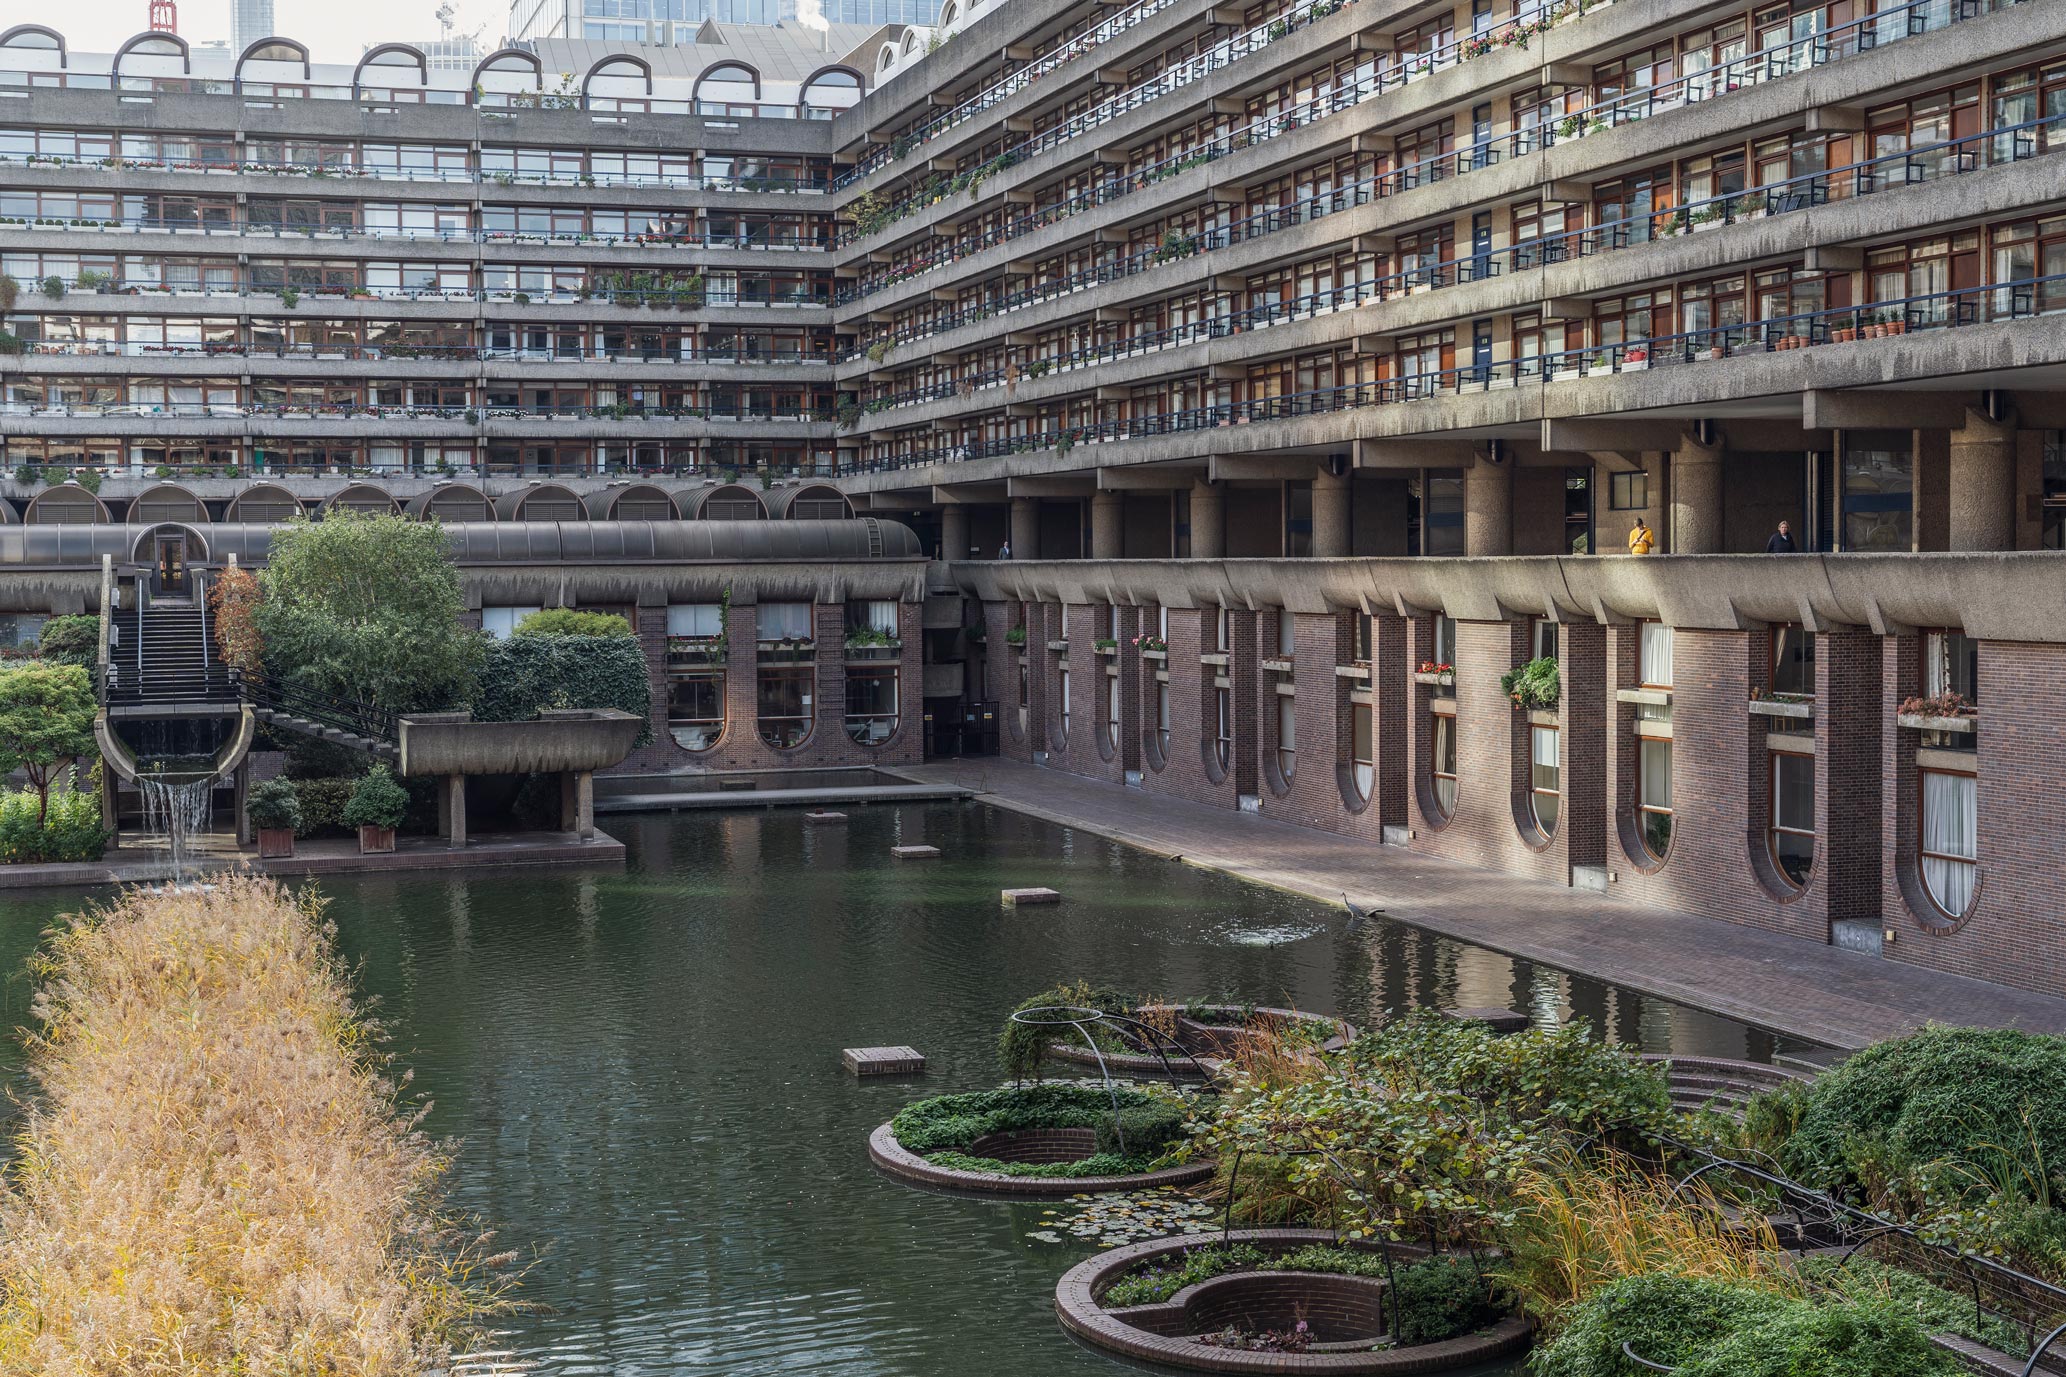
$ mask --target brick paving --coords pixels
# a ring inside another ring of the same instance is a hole
[[[1360,905],[1383,908],[1394,921],[1827,1045],[1853,1049],[1936,1021],[2066,1034],[2066,1000],[1837,949],[1797,937],[1503,875],[1471,866],[998,758],[899,767],[912,778],[970,787],[988,802],[1262,884],[1337,904],[1344,890]]]

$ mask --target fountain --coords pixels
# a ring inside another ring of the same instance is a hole
[[[114,724],[105,713],[96,719],[96,733],[105,767],[119,780],[135,785],[141,799],[143,832],[166,837],[171,885],[191,885],[199,856],[197,840],[206,834],[212,821],[213,791],[229,782],[248,751],[256,728],[248,706],[233,717],[222,719],[126,719]]]
[[[162,774],[150,775],[139,774],[136,779],[143,805],[144,827],[147,832],[163,831],[167,837],[173,883],[183,883],[188,876],[192,839],[207,831],[211,819],[212,793],[217,781],[212,772],[198,778],[169,781]]]

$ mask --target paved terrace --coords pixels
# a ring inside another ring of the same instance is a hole
[[[1524,881],[1451,861],[1168,798],[1017,762],[992,758],[902,767],[899,772],[923,781],[964,785],[999,806],[1338,906],[1343,892],[1401,922],[1530,961],[1618,984],[1789,1035],[1853,1049],[1936,1022],[2066,1033],[2066,1000],[1853,953],[1714,919],[1604,900],[1586,892]]]

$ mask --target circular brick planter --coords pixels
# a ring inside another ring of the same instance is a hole
[[[1169,1066],[1181,1075],[1199,1080],[1211,1077],[1236,1040],[1245,1034],[1240,1025],[1207,1023],[1178,1016],[1178,1034],[1189,1045],[1214,1048],[1218,1055],[1207,1054],[1194,1063],[1171,1056]],[[1256,1007],[1249,1011],[1258,1018],[1276,1022],[1308,1020],[1333,1024],[1337,1032],[1320,1046],[1325,1051],[1338,1051],[1359,1034],[1356,1026],[1345,1020],[1274,1007]],[[1115,1076],[1159,1078],[1167,1074],[1162,1058],[1153,1054],[1104,1052],[1103,1063]],[[1057,1040],[1049,1043],[1048,1054],[1055,1060],[1093,1067],[1099,1064],[1096,1056],[1079,1042]],[[1243,1006],[1213,1004],[1196,1007],[1217,1011],[1238,1012]],[[1132,1012],[1160,1012],[1170,1006],[1149,1005]]]
[[[960,1193],[1017,1199],[1059,1199],[1085,1193],[1140,1190],[1192,1184],[1210,1178],[1215,1165],[1204,1162],[1127,1175],[1062,1177],[1014,1176],[996,1172],[961,1170],[937,1166],[900,1146],[886,1122],[871,1134],[868,1147],[872,1162],[887,1174],[913,1184]],[[1094,1135],[1086,1129],[1055,1129],[991,1135],[971,1143],[967,1151],[1005,1161],[1040,1163],[1081,1159],[1094,1149]]]
[[[1154,1239],[1104,1252],[1069,1270],[1056,1286],[1056,1310],[1063,1327],[1087,1345],[1157,1366],[1216,1373],[1386,1375],[1433,1373],[1476,1366],[1521,1352],[1532,1342],[1527,1319],[1513,1315],[1482,1331],[1441,1342],[1398,1349],[1371,1349],[1383,1337],[1383,1281],[1328,1273],[1268,1271],[1231,1272],[1185,1288],[1164,1302],[1106,1311],[1097,1300],[1117,1280],[1147,1259],[1209,1245],[1221,1236]],[[1302,1315],[1318,1337],[1304,1353],[1266,1352],[1210,1347],[1195,1338],[1234,1325],[1250,1330],[1291,1328]],[[1336,1244],[1333,1232],[1304,1229],[1235,1230],[1230,1238],[1282,1253],[1312,1243]],[[1398,1252],[1416,1258],[1420,1250],[1401,1247]]]

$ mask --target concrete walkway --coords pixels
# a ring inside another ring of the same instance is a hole
[[[1380,846],[995,758],[902,767],[911,778],[968,786],[984,801],[1338,906],[1342,892],[1395,920],[1524,959],[1628,987],[1792,1036],[1851,1049],[1935,1022],[2066,1033],[2066,1001],[1855,953],[1717,920],[1608,901],[1588,893],[1522,880],[1397,848]]]

